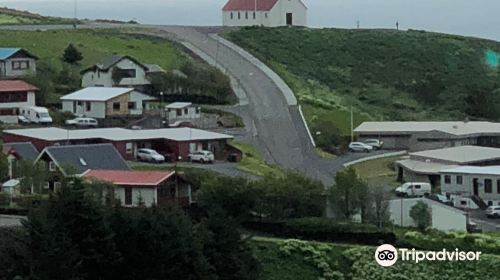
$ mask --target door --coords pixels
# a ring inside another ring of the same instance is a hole
[[[290,26],[293,25],[293,14],[291,13],[287,13],[286,16],[286,24]]]
[[[475,196],[478,196],[479,194],[479,189],[478,180],[479,179],[475,178],[473,180],[473,192]]]

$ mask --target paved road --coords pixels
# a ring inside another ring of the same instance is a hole
[[[246,126],[245,134],[237,135],[237,139],[256,146],[260,151],[268,163],[277,164],[283,168],[299,171],[310,177],[320,180],[326,185],[331,185],[336,172],[341,169],[344,163],[367,156],[364,154],[350,155],[333,160],[322,159],[317,154],[311,142],[297,106],[289,106],[283,94],[270,77],[239,53],[219,42],[208,35],[219,32],[222,28],[170,26],[143,26],[150,28],[138,32],[150,34],[177,41],[202,53],[205,59],[214,61],[236,81],[235,90],[244,94],[239,94],[240,99],[245,99],[242,106],[234,107],[233,111],[242,117]],[[54,25],[56,26],[24,26],[0,27],[6,29],[31,30],[69,29],[73,26]],[[103,24],[92,24],[78,27],[81,28],[101,28],[118,27],[121,25]]]
[[[26,218],[27,217],[20,216],[2,215],[0,215],[0,227],[10,227],[21,226],[21,220]]]
[[[471,210],[469,212],[468,211],[471,221],[475,222],[478,226],[480,228],[485,232],[496,232],[500,231],[500,219],[490,219],[485,216],[485,210]]]

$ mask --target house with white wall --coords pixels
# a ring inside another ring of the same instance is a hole
[[[0,80],[0,121],[6,123],[18,123],[19,110],[24,107],[28,107],[35,106],[35,93],[39,90],[35,86],[20,80]]]
[[[16,78],[32,74],[36,74],[36,62],[38,58],[32,54],[25,50],[20,48],[0,48],[0,79],[9,79]]]
[[[224,26],[264,26],[268,27],[289,26],[307,26],[307,6],[300,0],[229,0],[223,8],[222,10]]]
[[[146,87],[151,84],[148,75],[164,71],[160,66],[153,64],[144,64],[132,57],[120,55],[113,55],[103,59],[103,61],[99,63],[87,68],[82,71],[82,87],[133,87],[137,89],[142,90]]]
[[[461,166],[456,168],[441,170],[441,192],[452,200],[455,207],[470,209],[475,209],[479,208],[477,199],[482,200],[487,206],[500,206],[500,166]]]
[[[167,114],[167,118],[169,121],[169,123],[180,121],[195,120],[201,118],[201,108],[198,106],[196,106],[189,102],[175,102],[164,106]]]
[[[138,91],[133,88],[103,87],[88,87],[64,96],[60,98],[62,102],[62,110],[65,112],[70,112],[78,116],[82,116],[103,119],[109,117],[136,115],[142,115],[143,111],[150,108],[150,102],[156,101],[156,98],[149,96]]]

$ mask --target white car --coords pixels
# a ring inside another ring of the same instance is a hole
[[[431,193],[431,184],[427,183],[407,182],[409,183],[405,183],[399,187],[395,189],[397,197],[398,196],[407,197],[416,197],[429,196]]]
[[[137,152],[137,158],[139,161],[143,161],[159,163],[165,162],[165,157],[156,151],[152,149],[148,149],[142,148],[144,149],[139,149]]]
[[[199,152],[192,153],[188,156],[190,161],[196,161],[202,163],[213,163],[215,159],[214,154],[210,151],[197,151]]]
[[[489,206],[486,210],[486,217],[491,218],[500,218],[500,206]]]
[[[373,147],[364,143],[360,142],[353,142],[349,144],[348,150],[351,152],[364,152],[368,153],[372,151],[373,149]]]
[[[373,147],[373,149],[378,150],[379,150],[383,147],[384,143],[383,141],[376,139],[368,139],[363,142],[363,143]]]
[[[66,125],[70,125],[80,127],[97,127],[98,125],[98,123],[96,119],[90,118],[86,118],[81,117],[70,120],[65,121]]]

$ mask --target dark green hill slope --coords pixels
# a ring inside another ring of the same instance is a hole
[[[346,117],[347,108],[353,106],[357,114],[357,122],[367,119],[404,120],[439,120],[471,118],[496,120],[500,118],[500,95],[497,90],[500,84],[500,79],[498,65],[500,49],[500,43],[487,40],[419,31],[323,29],[285,28],[261,28],[251,27],[225,34],[226,37],[251,52],[278,72],[292,88],[305,106],[309,121],[315,126],[315,121],[327,119],[334,123],[345,133],[349,126]]]

